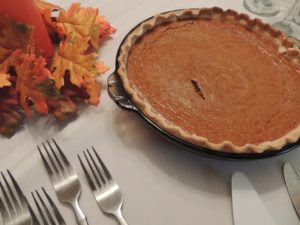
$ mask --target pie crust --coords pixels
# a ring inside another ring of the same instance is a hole
[[[144,99],[143,94],[133,87],[130,82],[127,75],[127,59],[131,49],[139,39],[143,35],[158,26],[176,21],[181,21],[187,19],[212,20],[217,20],[235,23],[240,25],[248,30],[255,30],[261,32],[261,34],[271,37],[274,43],[278,48],[278,53],[291,62],[296,65],[300,65],[300,57],[299,50],[294,47],[294,41],[286,37],[281,31],[274,29],[271,25],[263,23],[260,19],[250,19],[248,15],[238,13],[230,9],[225,11],[217,7],[212,8],[190,9],[173,11],[160,14],[153,17],[143,22],[131,31],[124,41],[120,49],[120,53],[117,60],[119,65],[118,71],[117,71],[122,81],[124,89],[136,106],[151,120],[160,127],[171,134],[183,140],[198,146],[204,147],[212,150],[225,152],[238,153],[261,153],[267,150],[279,150],[287,144],[296,142],[300,136],[300,125],[294,128],[284,135],[274,140],[266,141],[256,144],[248,143],[241,145],[237,145],[227,139],[216,143],[210,141],[205,137],[188,132],[180,126],[173,123],[168,120],[158,112]]]

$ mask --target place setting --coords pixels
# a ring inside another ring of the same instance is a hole
[[[1,172],[2,178],[4,182],[0,183],[0,187],[4,197],[0,199],[0,210],[4,224],[53,224],[66,225],[65,221],[55,204],[43,186],[40,191],[34,189],[31,193],[38,212],[42,220],[42,223],[38,220],[36,215],[28,201],[24,195],[19,185],[9,170],[7,170],[7,175]],[[46,170],[53,185],[57,197],[60,202],[71,205],[78,225],[88,224],[87,218],[79,205],[79,197],[81,193],[81,186],[78,176],[61,149],[54,139],[42,144],[43,150],[38,146],[37,147]],[[77,155],[91,189],[100,208],[104,213],[113,214],[122,225],[128,224],[122,214],[121,208],[123,203],[123,195],[118,185],[115,181],[93,146],[91,151],[87,150],[83,152],[86,163],[84,163],[79,155]],[[41,191],[45,197],[41,197]]]
[[[187,1],[180,0],[157,2],[131,0],[127,2],[107,1],[9,0],[0,3],[0,196],[0,224],[7,225],[74,224],[85,225],[98,223],[127,225],[132,224],[230,224],[239,225],[262,224],[299,224],[300,212],[299,144],[300,104],[300,55],[298,34],[300,9],[298,0],[283,3],[275,0]]]

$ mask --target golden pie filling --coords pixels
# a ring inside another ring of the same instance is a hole
[[[209,20],[193,19],[186,19],[157,26],[141,36],[131,48],[127,57],[126,71],[130,86],[150,105],[152,109],[172,124],[176,125],[189,134],[207,138],[210,143],[220,143],[227,140],[238,146],[242,146],[246,144],[257,144],[278,139],[297,127],[300,122],[300,73],[299,66],[280,54],[272,36],[255,29],[250,30],[239,24],[216,19]]]

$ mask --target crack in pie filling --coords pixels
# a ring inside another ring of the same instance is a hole
[[[176,136],[191,143],[214,150],[239,153],[244,152],[262,152],[269,149],[279,149],[288,143],[297,141],[299,137],[300,111],[300,79],[299,54],[298,50],[291,48],[293,43],[280,32],[256,19],[252,20],[246,15],[237,13],[231,10],[224,11],[218,8],[195,10],[184,10],[171,13],[162,14],[151,19],[138,26],[127,38],[119,58],[120,67],[118,72],[122,80],[126,91],[139,109],[161,127]]]

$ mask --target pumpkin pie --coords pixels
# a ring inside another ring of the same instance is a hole
[[[121,48],[118,60],[119,66],[118,73],[123,83],[124,88],[136,106],[150,119],[167,132],[183,140],[196,145],[218,151],[238,153],[259,153],[269,150],[278,150],[289,143],[296,142],[300,135],[300,81],[299,50],[293,48],[293,42],[281,32],[264,23],[258,19],[250,19],[247,15],[238,13],[232,10],[224,10],[215,7],[201,9],[181,10],[160,14],[149,19],[140,24],[128,35]]]

